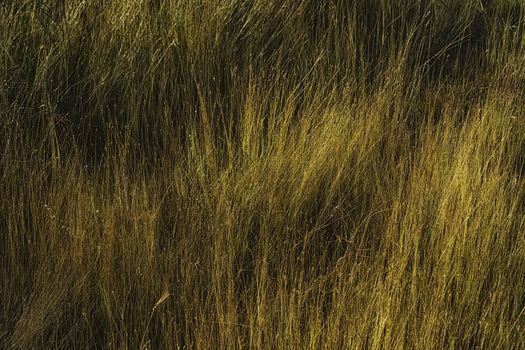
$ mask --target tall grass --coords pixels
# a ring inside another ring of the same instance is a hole
[[[191,0],[21,1],[0,3],[0,262],[0,347],[12,349],[73,348],[144,349],[218,348],[349,349],[412,348],[485,348],[519,349],[525,347],[525,7],[517,0],[435,0],[283,1]]]

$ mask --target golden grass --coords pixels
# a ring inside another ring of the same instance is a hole
[[[360,1],[147,1],[19,1],[0,5],[0,243],[0,348],[215,349],[251,348],[314,349],[359,349],[524,348],[525,342],[525,6],[519,1],[386,0]]]

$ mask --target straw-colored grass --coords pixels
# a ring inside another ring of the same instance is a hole
[[[360,0],[354,1],[126,0],[19,0],[0,4],[0,349],[467,349],[524,349],[525,341],[525,6],[520,0]]]

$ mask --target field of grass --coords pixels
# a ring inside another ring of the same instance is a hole
[[[165,0],[13,0],[0,3],[0,349],[525,349],[525,3],[520,0]]]

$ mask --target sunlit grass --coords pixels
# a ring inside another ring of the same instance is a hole
[[[452,348],[519,349],[525,347],[525,98],[525,6],[519,1],[435,1],[431,0],[317,1],[43,1],[0,4],[0,274],[0,348],[216,349],[249,348],[315,349]]]

